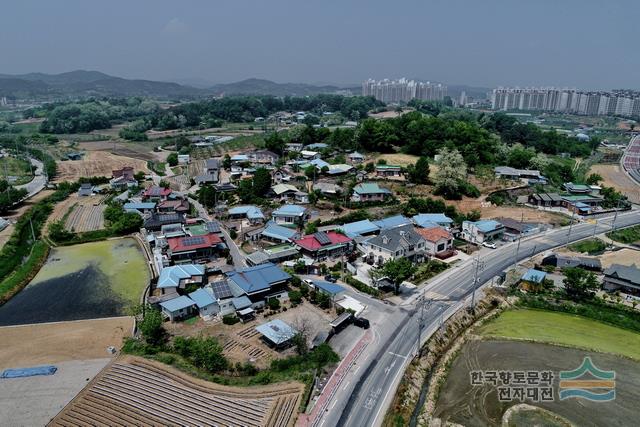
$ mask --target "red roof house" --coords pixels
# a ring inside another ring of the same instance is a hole
[[[144,191],[142,198],[145,199],[158,199],[165,200],[172,193],[172,189],[156,186],[151,186]]]
[[[415,231],[421,235],[426,241],[425,249],[429,255],[434,256],[441,259],[446,258],[455,254],[455,251],[453,247],[453,235],[446,229],[440,226],[424,228],[417,228]]]
[[[168,238],[167,241],[169,248],[168,253],[173,260],[190,259],[192,260],[197,259],[209,258],[215,254],[216,248],[223,241],[220,237],[214,234],[205,234],[207,235]]]
[[[294,239],[293,242],[300,248],[301,252],[310,256],[316,259],[323,259],[329,257],[333,257],[349,251],[352,243],[352,239],[344,235],[334,231],[318,232],[310,235],[306,235],[299,239]]]

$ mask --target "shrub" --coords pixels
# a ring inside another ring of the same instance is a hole
[[[281,305],[279,299],[274,297],[275,298],[270,298],[268,301],[268,305],[271,310],[277,310],[279,309]]]
[[[238,323],[240,320],[237,316],[230,314],[226,315],[224,315],[222,321],[223,319],[223,324],[230,325],[232,325]]]

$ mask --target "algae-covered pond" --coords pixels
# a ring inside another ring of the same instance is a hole
[[[46,263],[29,285],[0,308],[0,326],[121,316],[128,314],[128,309],[139,302],[142,293],[149,280],[149,273],[146,260],[140,248],[132,238],[113,240],[89,243],[65,247],[53,248]]]

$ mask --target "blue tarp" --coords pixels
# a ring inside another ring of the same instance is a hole
[[[0,378],[15,378],[35,376],[42,375],[53,375],[57,371],[57,367],[50,365],[46,365],[44,366],[39,366],[28,368],[22,368],[8,369],[4,370],[0,376]]]

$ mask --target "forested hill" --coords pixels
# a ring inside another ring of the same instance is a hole
[[[214,94],[237,95],[261,95],[284,96],[308,96],[326,93],[334,93],[342,89],[332,85],[326,85],[320,86],[301,83],[278,83],[268,80],[252,78],[232,83],[224,84],[219,84],[209,88]],[[355,88],[356,92],[353,94],[360,95],[360,88]]]
[[[192,99],[223,95],[252,95],[291,96],[309,96],[319,94],[335,93],[342,88],[331,85],[315,85],[300,83],[276,83],[272,81],[252,78],[232,83],[214,85],[209,88],[197,88],[176,83],[115,77],[96,71],[77,70],[65,73],[56,74],[33,73],[17,75],[0,74],[0,97],[7,97],[11,99],[28,99],[47,100],[80,97],[119,97],[138,96],[176,100]],[[359,94],[359,88],[353,88],[355,94]]]
[[[47,99],[67,97],[87,97],[91,96],[104,97],[144,96],[149,97],[175,99],[188,99],[211,95],[210,91],[204,90],[169,82],[162,82],[146,80],[127,79],[111,76],[100,72],[79,70],[60,74],[54,74],[32,73],[20,75],[6,75],[0,74],[0,96],[17,99]]]

